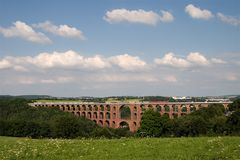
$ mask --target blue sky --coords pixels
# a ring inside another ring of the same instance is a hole
[[[199,96],[212,95],[239,94],[240,86],[240,2],[236,0],[189,1],[165,0],[156,1],[152,0],[96,0],[86,1],[70,0],[34,1],[26,0],[21,2],[14,0],[0,0],[0,70],[2,82],[0,86],[0,94],[47,94],[57,96],[99,96],[122,95],[186,95]]]

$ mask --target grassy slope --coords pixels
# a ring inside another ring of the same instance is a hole
[[[201,160],[208,159],[240,159],[240,137],[211,137],[189,138],[151,138],[133,139],[135,138],[127,139],[115,139],[111,140],[107,139],[101,139],[93,140],[89,139],[85,140],[70,140],[50,139],[34,140],[26,138],[22,138],[0,137],[0,159],[47,159],[51,160],[62,159],[78,159],[89,160],[93,159],[98,160],[106,160],[110,159],[119,160],[150,160],[157,159],[166,160],[197,159]]]

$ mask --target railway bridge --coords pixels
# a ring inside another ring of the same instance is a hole
[[[161,115],[169,116],[169,118],[174,118],[183,116],[201,108],[206,107],[210,104],[222,104],[226,109],[231,102],[154,102],[132,103],[127,103],[122,102],[118,103],[93,103],[71,102],[35,102],[30,104],[31,106],[36,107],[57,107],[61,110],[66,112],[70,112],[75,115],[84,117],[93,121],[97,124],[104,127],[118,128],[125,127],[129,127],[130,131],[136,131],[140,127],[140,123],[143,112],[148,109],[152,109],[156,111]]]

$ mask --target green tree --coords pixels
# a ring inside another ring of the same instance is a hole
[[[154,111],[150,109],[148,110],[146,110],[143,115],[141,121],[141,126],[139,130],[138,131],[138,135],[144,136],[159,137],[161,135],[162,131],[162,124],[159,122],[161,122],[161,118],[159,113]]]
[[[233,101],[233,103],[229,104],[229,109],[230,111],[234,111],[240,109],[240,99],[235,99],[237,100]]]
[[[239,109],[235,111],[228,117],[227,122],[227,123],[229,130],[229,132],[235,134],[240,134],[240,109]]]

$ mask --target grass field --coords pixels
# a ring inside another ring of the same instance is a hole
[[[134,138],[112,139],[76,139],[72,140],[50,139],[42,139],[38,140],[34,139],[22,138],[0,137],[0,159],[8,159],[15,160],[13,159],[42,160],[65,160],[69,159],[73,160],[77,159],[86,160],[107,160],[111,159],[116,160],[164,160],[201,160],[210,159],[214,160],[227,159],[236,160],[240,159],[240,137],[211,137],[189,138]]]

